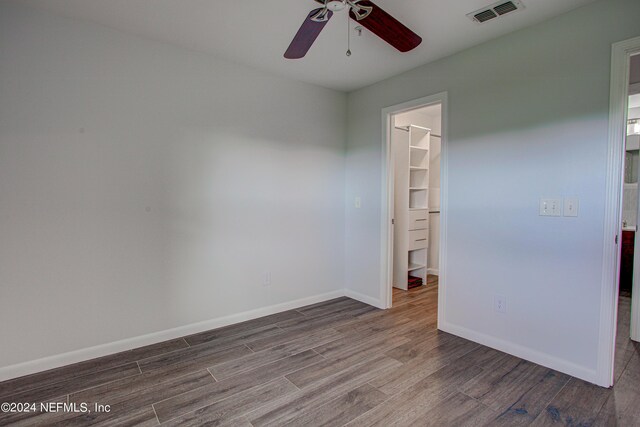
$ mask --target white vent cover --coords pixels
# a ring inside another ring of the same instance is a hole
[[[513,0],[505,1],[503,0],[468,14],[467,15],[470,19],[477,23],[483,23],[499,17],[525,8],[524,4],[519,0]]]

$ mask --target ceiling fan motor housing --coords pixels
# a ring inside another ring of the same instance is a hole
[[[346,0],[330,0],[325,3],[326,8],[334,12],[343,10],[346,6]]]

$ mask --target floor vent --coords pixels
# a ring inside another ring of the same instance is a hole
[[[501,16],[524,8],[524,4],[519,0],[513,0],[509,1],[502,1],[473,12],[466,15],[476,23],[483,23]]]

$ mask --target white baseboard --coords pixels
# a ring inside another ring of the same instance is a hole
[[[373,298],[369,296],[363,294],[349,289],[344,289],[344,296],[348,297],[353,299],[364,303],[378,308],[385,309],[385,308],[380,299]]]
[[[225,326],[328,300],[339,297],[345,296],[379,308],[384,308],[380,300],[349,289],[344,289],[322,294],[209,320],[149,334],[91,347],[0,368],[0,381],[7,380],[120,352]],[[442,322],[438,325],[441,330],[544,366],[605,387],[609,385],[599,384],[596,372],[538,351],[455,325],[446,322]]]
[[[442,322],[437,326],[443,331],[449,333],[506,353],[558,371],[575,377],[607,388],[609,385],[599,384],[596,370],[589,369],[541,352],[488,335],[446,322]]]
[[[0,381],[3,381],[76,363],[128,350],[217,328],[285,311],[347,295],[344,289],[330,292],[270,306],[179,327],[91,347],[29,361],[0,368]]]
[[[427,274],[434,275],[440,276],[439,275],[439,269],[431,268],[427,268]]]

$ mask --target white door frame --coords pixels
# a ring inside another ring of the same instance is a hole
[[[603,261],[601,296],[600,324],[597,375],[598,385],[611,386],[614,380],[614,358],[617,321],[620,261],[620,247],[617,243],[621,237],[624,154],[624,144],[627,128],[628,100],[630,56],[640,52],[640,37],[613,44],[612,50],[608,148],[605,205]],[[640,300],[640,292],[634,292],[635,296]],[[633,316],[637,318],[639,314],[634,311]]]
[[[394,171],[391,147],[392,125],[392,116],[396,114],[435,104],[441,104],[442,114],[441,147],[441,167],[440,178],[441,198],[439,264],[438,325],[444,318],[444,291],[446,272],[446,236],[448,183],[447,178],[448,151],[447,147],[448,137],[448,96],[446,91],[437,94],[409,101],[382,109],[382,154],[382,181],[381,250],[380,299],[382,308],[390,308],[392,303],[393,257],[393,229],[392,222],[394,206]]]
[[[630,328],[630,338],[635,341],[640,341],[640,291],[632,292],[632,293]],[[634,252],[632,284],[638,290],[640,290],[635,284],[640,284],[640,250],[635,250]],[[629,85],[629,95],[640,93],[640,82],[633,85]],[[637,216],[636,218],[635,248],[636,247],[640,249],[640,233],[638,233],[637,220]],[[640,212],[640,186],[638,189],[638,197],[637,212]],[[624,123],[629,123],[626,119]],[[629,109],[624,110],[628,113]]]

